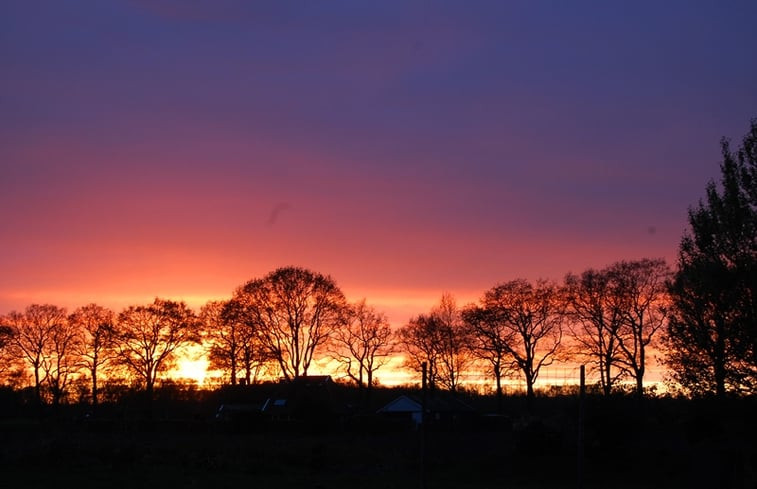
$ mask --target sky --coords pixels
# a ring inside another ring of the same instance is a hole
[[[661,256],[674,264],[688,209],[703,197],[706,183],[719,176],[720,137],[730,137],[737,145],[757,112],[757,3],[753,1],[575,2],[428,1],[58,0],[3,0],[0,4],[0,314],[35,303],[51,303],[72,308],[92,302],[115,308],[152,301],[154,297],[181,299],[196,307],[210,299],[229,298],[235,288],[280,266],[302,266],[332,276],[351,301],[362,298],[388,314],[395,326],[432,307],[444,291],[455,294],[461,304],[475,300],[496,283],[517,278],[562,280],[565,274],[624,260]]]

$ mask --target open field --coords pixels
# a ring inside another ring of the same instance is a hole
[[[185,411],[172,418],[162,414],[149,422],[134,416],[100,419],[5,417],[0,420],[2,487],[167,487],[388,488],[420,488],[420,431],[364,421],[360,426],[345,419],[332,423],[259,423],[244,426],[218,425],[209,411],[200,416],[191,402],[185,402]],[[636,400],[625,398],[609,400],[590,398],[587,406],[584,488],[700,488],[724,487],[753,489],[757,483],[757,451],[754,446],[757,433],[752,400],[742,400],[726,405],[682,400],[647,400],[643,406],[645,417],[638,416]],[[528,415],[521,398],[506,399],[506,410],[512,413],[512,426],[476,420],[462,425],[431,429],[426,433],[425,481],[428,488],[577,488],[577,402],[575,398],[539,398]]]

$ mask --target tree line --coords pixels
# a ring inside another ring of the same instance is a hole
[[[88,378],[91,402],[97,405],[100,379],[127,374],[151,397],[157,381],[171,368],[182,348],[198,344],[205,349],[211,368],[223,371],[229,384],[251,384],[270,377],[289,379],[307,375],[315,360],[330,359],[336,373],[353,381],[369,399],[376,372],[392,358],[402,357],[407,368],[419,372],[425,364],[430,388],[457,391],[470,372],[485,372],[492,380],[501,399],[503,378],[515,376],[524,379],[529,398],[543,368],[558,362],[587,363],[596,373],[600,390],[609,396],[620,380],[632,380],[636,394],[642,397],[650,347],[660,350],[676,384],[689,395],[753,394],[757,385],[757,269],[757,121],[752,121],[749,132],[736,152],[723,140],[720,182],[707,184],[706,198],[689,210],[689,228],[681,239],[677,267],[673,270],[661,259],[619,261],[604,268],[566,275],[562,283],[518,279],[495,284],[477,303],[459,307],[451,294],[443,294],[439,304],[393,331],[385,315],[363,300],[351,304],[332,277],[302,268],[284,267],[239,286],[228,300],[207,302],[197,313],[182,302],[159,299],[150,304],[129,306],[118,313],[93,303],[69,313],[59,306],[34,304],[0,317],[0,376],[16,388],[32,382],[37,402],[63,402],[75,378]]]

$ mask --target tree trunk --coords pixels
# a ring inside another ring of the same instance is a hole
[[[372,375],[372,371],[369,370],[367,373],[366,397],[366,407],[370,408],[371,404],[371,396],[373,384]]]
[[[715,345],[713,355],[714,376],[716,391],[716,396],[721,399],[725,397],[726,393],[725,383],[726,377],[724,327],[718,323],[716,334]]]
[[[534,389],[533,385],[534,383],[532,374],[529,372],[530,373],[526,373],[527,393],[527,398],[531,399],[535,397]]]
[[[503,394],[501,382],[501,372],[499,366],[495,366],[494,371],[496,383],[497,414],[503,414]]]
[[[604,371],[604,376],[605,378],[604,382],[603,389],[604,396],[609,397],[611,394],[612,389],[611,366],[611,362],[605,362]]]
[[[644,373],[643,369],[637,369],[636,374],[636,394],[638,398],[642,398],[644,394],[643,387],[643,377]]]
[[[93,411],[97,407],[98,403],[98,397],[97,374],[97,370],[94,366],[91,371],[92,379],[92,388],[91,397]]]
[[[41,391],[41,386],[39,372],[39,367],[35,365],[34,369],[35,379],[35,392],[36,402],[38,406],[42,406]]]
[[[644,394],[643,389],[643,380],[645,372],[645,350],[642,338],[639,338],[639,343],[640,347],[639,354],[639,363],[638,367],[636,371],[637,379],[637,394],[639,398],[642,398]]]

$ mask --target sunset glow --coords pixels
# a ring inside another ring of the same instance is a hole
[[[749,62],[756,40],[749,16],[711,5],[637,7],[549,6],[535,3],[466,5],[378,2],[332,8],[311,4],[168,0],[157,2],[5,2],[0,9],[2,92],[0,127],[0,314],[47,302],[73,310],[92,301],[115,310],[160,298],[184,301],[196,311],[209,300],[228,299],[240,285],[284,265],[300,266],[332,276],[351,302],[362,298],[387,315],[394,329],[433,306],[444,291],[455,295],[460,306],[474,302],[492,285],[516,278],[562,280],[566,273],[602,267],[619,260],[658,256],[673,264],[689,206],[701,199],[703,187],[718,173],[719,136],[738,136],[757,105],[757,66]],[[207,360],[198,352],[180,359],[175,375],[204,382]],[[380,375],[387,383],[404,377],[399,373]]]

